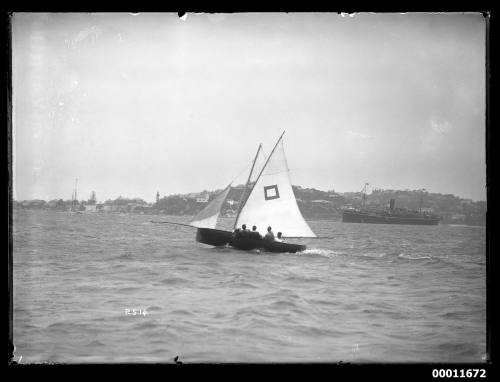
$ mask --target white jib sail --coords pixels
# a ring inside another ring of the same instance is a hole
[[[298,207],[292,187],[283,146],[283,141],[281,138],[260,176],[257,180],[250,195],[249,196],[238,217],[236,224],[238,227],[245,223],[249,228],[256,224],[258,232],[264,235],[267,231],[267,227],[271,226],[275,235],[281,231],[284,237],[316,237],[304,219]]]
[[[266,162],[266,158],[264,154],[262,149],[262,145],[259,145],[259,147],[248,177],[246,185],[242,193],[239,204],[241,207],[238,211],[238,216],[241,211],[241,208],[244,206],[252,188]],[[234,224],[234,228],[236,228],[237,221],[235,220]]]
[[[231,188],[229,184],[225,190],[218,195],[201,211],[195,216],[189,224],[196,227],[201,228],[215,228],[217,223],[218,218],[223,204]]]

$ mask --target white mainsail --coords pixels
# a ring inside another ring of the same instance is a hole
[[[316,237],[304,219],[298,207],[292,187],[285,155],[283,144],[282,135],[268,158],[266,163],[255,183],[249,196],[240,212],[236,222],[237,227],[245,224],[250,227],[256,225],[259,232],[263,235],[267,232],[267,227],[271,226],[275,235],[279,230],[286,237]]]
[[[231,185],[228,185],[225,190],[218,195],[201,211],[194,217],[189,224],[196,227],[201,228],[210,228],[215,229],[219,215],[223,204],[226,199],[229,192],[231,188]]]

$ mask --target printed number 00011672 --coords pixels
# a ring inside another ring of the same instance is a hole
[[[486,378],[486,369],[432,369],[432,376],[435,378]]]

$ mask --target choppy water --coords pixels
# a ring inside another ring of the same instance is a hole
[[[324,221],[309,222],[316,234],[333,238],[302,240],[309,248],[302,254],[271,254],[212,248],[195,242],[193,229],[149,222],[168,218],[143,215],[75,214],[42,211],[15,211],[13,231],[14,259],[14,337],[16,360],[22,355],[22,363],[41,362],[160,362],[171,363],[177,354],[182,362],[420,362],[481,362],[486,352],[486,320],[485,227],[411,226],[352,224]],[[146,309],[147,315],[126,315],[125,309]]]

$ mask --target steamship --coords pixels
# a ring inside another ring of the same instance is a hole
[[[342,216],[342,222],[349,223],[361,223],[384,224],[395,224],[418,225],[438,225],[441,218],[435,214],[419,211],[410,210],[403,208],[395,208],[395,199],[390,199],[390,205],[388,209],[381,210],[359,209],[355,209],[353,208],[344,210]]]

